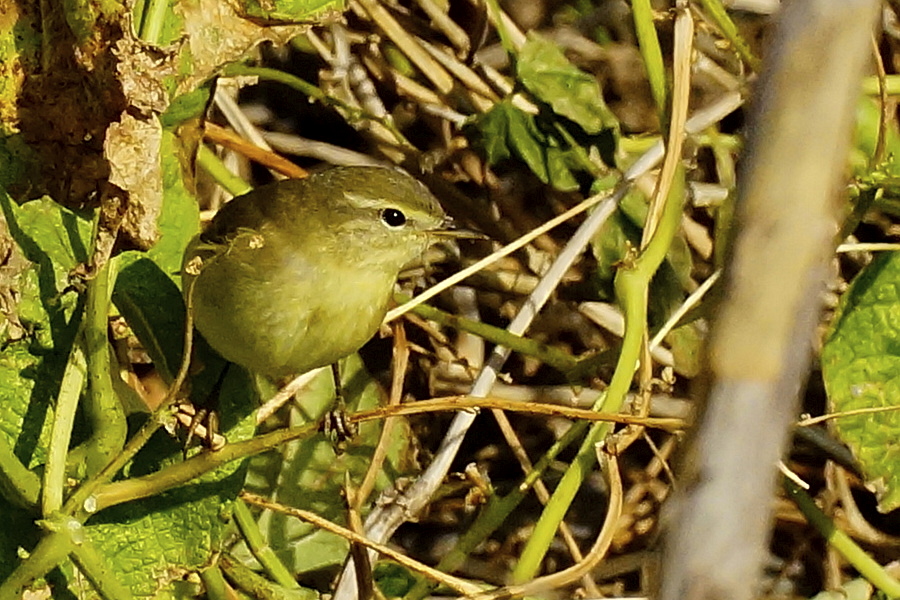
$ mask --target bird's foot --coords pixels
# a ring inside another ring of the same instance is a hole
[[[181,403],[176,414],[176,419],[185,429],[185,440],[183,446],[185,456],[195,440],[200,440],[201,445],[209,450],[215,451],[224,447],[227,442],[226,438],[218,432],[218,412],[204,408],[198,409],[193,403]]]
[[[343,402],[339,402],[337,406],[326,413],[321,422],[320,429],[325,435],[331,439],[337,453],[339,454],[343,452],[348,441],[358,434],[358,426],[347,418],[347,414]]]

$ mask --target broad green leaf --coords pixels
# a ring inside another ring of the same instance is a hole
[[[40,263],[48,259],[59,277],[64,279],[76,265],[87,261],[92,229],[92,223],[88,215],[81,215],[64,208],[49,198],[46,197],[28,202],[18,207],[10,207],[12,213],[16,215],[14,223],[10,223],[10,231],[25,253],[27,258],[33,262]],[[18,237],[15,227],[19,228],[24,238]]]
[[[474,122],[482,148],[488,163],[494,165],[511,157],[510,147],[508,142],[509,136],[510,117],[508,113],[515,108],[505,102],[499,102],[492,109],[477,118]]]
[[[212,87],[211,82],[174,98],[164,113],[160,117],[160,122],[164,129],[172,129],[188,120],[199,118],[203,115],[209,103]],[[164,153],[163,158],[164,168],[167,157]],[[163,190],[168,190],[166,185]]]
[[[613,281],[618,264],[624,257],[629,246],[634,247],[635,242],[640,240],[640,229],[634,225],[632,221],[625,216],[621,210],[616,210],[606,221],[591,242],[591,250],[597,262],[596,269],[594,273],[595,287],[601,299],[608,300],[614,298]]]
[[[526,163],[531,170],[545,183],[550,182],[546,154],[549,149],[549,143],[547,138],[535,123],[535,117],[518,109],[510,103],[505,105],[506,109],[503,113],[508,122],[508,141],[513,153]]]
[[[577,161],[573,155],[573,151],[552,145],[546,149],[546,162],[547,178],[554,188],[564,191],[573,191],[578,189],[579,185],[572,171],[578,170],[579,166]]]
[[[168,382],[173,381],[181,363],[184,338],[184,305],[180,291],[170,275],[165,273],[158,265],[142,252],[127,252],[115,258],[119,263],[119,272],[112,298],[114,303],[144,347],[163,379]]]
[[[223,541],[230,530],[229,519],[232,503],[244,485],[246,461],[238,461],[223,466],[183,486],[153,497],[107,509],[89,521],[88,533],[117,577],[128,585],[136,596],[149,597],[172,593],[186,571],[203,567],[221,550]],[[179,290],[150,259],[141,258],[122,269],[114,297],[142,342],[152,341],[157,347],[151,354],[164,356],[165,364],[177,370],[180,366],[184,311]],[[231,443],[252,437],[255,430],[254,408],[259,405],[254,381],[243,369],[231,365],[214,400],[221,431]],[[182,461],[182,442],[160,430],[126,470],[127,477],[137,477],[154,472]],[[200,373],[191,378],[188,385],[195,403],[207,403],[225,364],[199,338],[195,343],[195,360]]]
[[[897,406],[900,391],[900,253],[889,253],[878,257],[857,276],[844,296],[822,351],[822,372],[828,396],[830,411],[846,411],[868,408]],[[900,449],[896,442],[900,432],[900,411],[890,411],[841,417],[831,421],[834,431],[850,448],[861,465],[868,486],[877,495],[879,511],[887,512],[900,507]]]
[[[559,47],[553,42],[534,32],[529,32],[525,43],[520,50],[516,63],[517,78],[536,98],[552,107],[554,112],[573,121],[579,125],[589,134],[598,134],[601,130],[618,128],[617,120],[605,104],[599,84],[594,76],[581,70],[570,62]]]
[[[160,495],[107,510],[90,521],[89,533],[114,572],[139,596],[172,596],[184,572],[207,565],[215,553],[221,551],[221,543],[229,529],[228,520],[232,502],[243,486],[246,469],[242,461],[224,466],[184,486]],[[112,299],[148,353],[165,381],[172,381],[183,360],[185,308],[180,289],[180,271],[183,249],[199,229],[199,213],[196,202],[184,185],[181,165],[177,158],[177,140],[171,132],[165,130],[163,137],[164,202],[158,224],[161,239],[149,252],[127,252],[117,257],[120,272]],[[214,398],[222,432],[231,443],[250,437],[256,428],[253,410],[259,403],[254,382],[243,369],[232,365]],[[226,363],[195,335],[192,374],[188,386],[194,403],[207,404]],[[181,461],[181,442],[160,431],[126,471],[129,476],[141,476]]]
[[[346,509],[341,493],[347,474],[354,485],[359,485],[378,439],[382,423],[370,422],[361,425],[358,435],[354,436],[343,453],[336,455],[332,441],[322,434],[288,444],[281,450],[253,458],[247,480],[247,489],[289,505],[310,510],[321,516],[341,523],[345,522]],[[292,573],[301,573],[339,566],[347,557],[348,545],[344,539],[282,514],[265,511],[259,517],[260,529],[267,541]],[[381,395],[378,385],[366,371],[357,355],[352,355],[342,362],[343,391],[350,411],[370,409],[380,405]],[[317,420],[333,406],[334,396],[331,374],[327,371],[320,374],[298,398],[298,407],[291,412],[291,426]],[[388,459],[378,481],[379,490],[392,485],[396,478],[408,472],[407,458],[409,434],[405,420],[397,420],[388,453]],[[251,560],[244,548],[237,553],[244,560]]]
[[[18,294],[17,316],[25,328],[26,336],[7,342],[0,355],[0,433],[22,463],[32,468],[43,463],[47,444],[47,435],[52,416],[51,406],[80,320],[81,303],[77,292],[67,291],[70,270],[87,258],[92,223],[46,198],[17,206],[4,194],[0,200],[12,236],[23,253],[23,269],[5,283]],[[230,505],[242,487],[245,469],[240,461],[199,477],[197,481],[155,497],[118,506],[99,513],[87,523],[86,533],[107,569],[137,596],[169,595],[187,571],[207,565],[227,534]],[[124,303],[143,339],[158,349],[159,364],[174,370],[180,365],[184,312],[180,291],[168,274],[143,254],[135,252],[116,257],[121,269],[115,294],[130,301]],[[222,430],[231,442],[251,436],[256,424],[250,410],[256,405],[253,382],[241,369],[234,369],[226,378],[218,399]],[[184,226],[197,223],[196,212],[184,197],[179,199],[180,207],[165,207],[161,227],[165,244],[155,254],[157,260],[172,267],[180,263],[180,244],[194,232]],[[41,531],[27,514],[18,522],[18,513],[0,499],[0,512],[11,517],[7,534],[0,534],[0,563],[4,574],[21,562],[17,555],[19,546],[29,549]],[[143,475],[182,461],[180,442],[161,431],[126,470],[129,476]],[[191,382],[195,398],[206,396],[221,372],[222,360],[204,354],[200,343],[200,354],[208,368]],[[84,593],[83,582],[65,563],[58,574],[73,592]]]

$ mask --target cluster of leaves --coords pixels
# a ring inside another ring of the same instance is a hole
[[[87,264],[92,241],[92,220],[89,215],[73,213],[46,197],[17,206],[5,193],[2,200],[8,230],[27,264],[8,285],[19,294],[16,313],[8,313],[7,319],[15,318],[27,334],[6,344],[0,355],[2,370],[2,445],[11,450],[1,468],[7,473],[17,461],[36,472],[47,467],[48,450],[64,396],[73,401],[95,392],[95,379],[85,388],[66,389],[63,374],[80,347],[79,334],[86,320],[84,296],[70,279],[77,267]],[[181,489],[109,509],[92,518],[84,529],[85,543],[92,544],[103,564],[82,565],[86,572],[104,567],[136,595],[152,595],[163,580],[177,577],[177,569],[201,567],[219,546],[228,527],[221,514],[242,487],[245,469],[237,463],[204,475],[198,487]],[[122,253],[111,263],[118,276],[113,296],[117,307],[142,334],[142,341],[161,368],[180,365],[184,307],[171,268],[180,262],[180,249],[175,257],[176,244],[163,244],[148,256],[137,252]],[[34,497],[23,498],[21,489],[13,488],[0,500],[9,519],[0,538],[0,580],[7,578],[19,563],[15,558],[25,540],[38,538],[41,532],[35,521]],[[182,461],[180,443],[168,436],[159,436],[128,466],[125,476],[140,476]],[[247,418],[249,382],[244,375],[244,383],[228,385],[221,398],[227,414],[245,414],[239,422],[226,422],[227,435],[236,441],[253,433],[253,418]],[[74,424],[72,449],[67,458],[69,477],[81,482],[92,474],[84,471],[91,458],[80,453],[77,444],[99,435],[82,410]],[[121,381],[118,367],[96,375],[106,379],[124,401],[135,395]],[[165,215],[173,223],[198,225],[196,205],[192,201],[193,215]],[[78,586],[70,565],[64,562],[56,583]],[[146,419],[146,412],[130,413],[132,429]],[[117,416],[105,413],[106,426],[112,427]],[[10,504],[18,498],[26,506],[14,509]],[[178,238],[178,229],[171,227],[167,234]],[[143,406],[139,401],[132,401],[131,408]]]
[[[496,164],[513,157],[523,162],[542,182],[564,191],[579,189],[578,173],[584,173],[591,182],[606,169],[591,160],[599,154],[608,167],[613,167],[619,126],[616,117],[607,107],[599,85],[595,77],[579,69],[568,60],[557,45],[532,31],[515,58],[516,82],[526,89],[538,104],[538,114],[530,113],[516,105],[513,97],[504,99],[474,121],[475,134],[490,164]]]

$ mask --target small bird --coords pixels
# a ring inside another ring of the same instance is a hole
[[[441,206],[424,185],[397,168],[357,167],[335,167],[301,180],[286,180],[263,186],[228,202],[216,215],[205,232],[193,239],[184,253],[183,282],[186,299],[191,289],[195,327],[213,348],[227,360],[273,379],[296,375],[333,363],[357,350],[374,335],[383,320],[400,270],[427,249],[446,230],[448,220]]]

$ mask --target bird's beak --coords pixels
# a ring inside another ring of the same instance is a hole
[[[472,230],[455,227],[452,218],[447,216],[440,227],[429,231],[429,234],[442,238],[465,239],[470,239],[486,240],[491,239],[483,233]]]
[[[458,239],[489,240],[489,236],[473,230],[455,228],[453,229],[441,229],[429,231],[429,234],[439,238]]]

